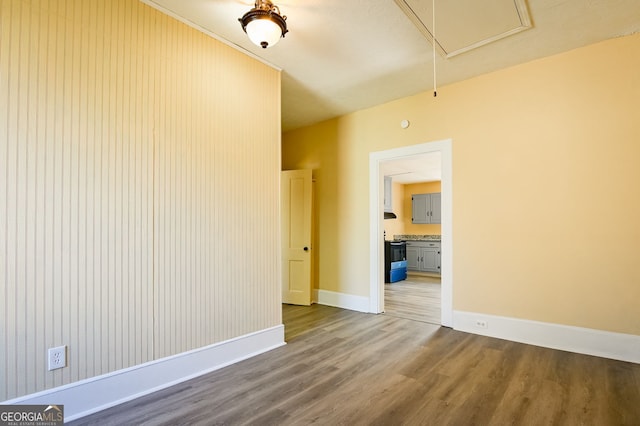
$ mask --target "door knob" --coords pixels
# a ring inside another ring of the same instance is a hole
[[[309,248],[305,246],[303,249],[304,251],[308,251],[309,249]]]

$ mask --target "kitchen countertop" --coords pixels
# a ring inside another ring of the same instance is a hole
[[[396,240],[413,241],[441,241],[441,235],[394,235],[394,239]]]

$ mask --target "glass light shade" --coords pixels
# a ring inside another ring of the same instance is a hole
[[[256,45],[264,48],[273,46],[279,41],[283,34],[280,26],[271,20],[266,18],[259,19],[255,19],[249,22],[246,26],[246,32],[250,40]]]

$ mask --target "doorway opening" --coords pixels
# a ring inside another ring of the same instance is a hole
[[[384,162],[433,153],[439,153],[441,161],[441,302],[440,323],[445,326],[453,327],[453,310],[452,295],[453,291],[452,260],[452,140],[447,140],[432,142],[371,153],[370,158],[370,304],[370,313],[384,313],[384,249],[381,243],[384,239],[383,210],[384,184],[384,178],[381,166]]]

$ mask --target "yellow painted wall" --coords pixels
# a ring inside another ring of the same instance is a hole
[[[392,184],[392,211],[398,216],[394,219],[387,219],[383,222],[386,240],[392,240],[395,235],[405,234],[406,219],[405,190],[405,185],[394,182]]]
[[[281,324],[279,256],[280,72],[263,64],[135,0],[1,0],[0,9],[0,269],[0,401],[130,367]],[[68,346],[68,367],[46,372],[46,350],[59,344]]]
[[[405,232],[408,235],[441,235],[441,224],[412,224],[412,194],[438,193],[441,192],[441,182],[437,181],[438,182],[427,182],[405,185],[403,204],[405,213],[403,217]]]
[[[318,181],[319,240],[321,245],[319,287],[327,290],[369,296],[369,187],[368,176],[369,152],[451,138],[453,150],[453,307],[457,310],[491,314],[640,335],[640,157],[640,78],[640,34],[610,40],[440,88],[437,99],[427,92],[283,134],[283,162],[292,168],[301,163],[313,164]],[[398,125],[403,118],[411,121],[412,126],[405,130]]]

